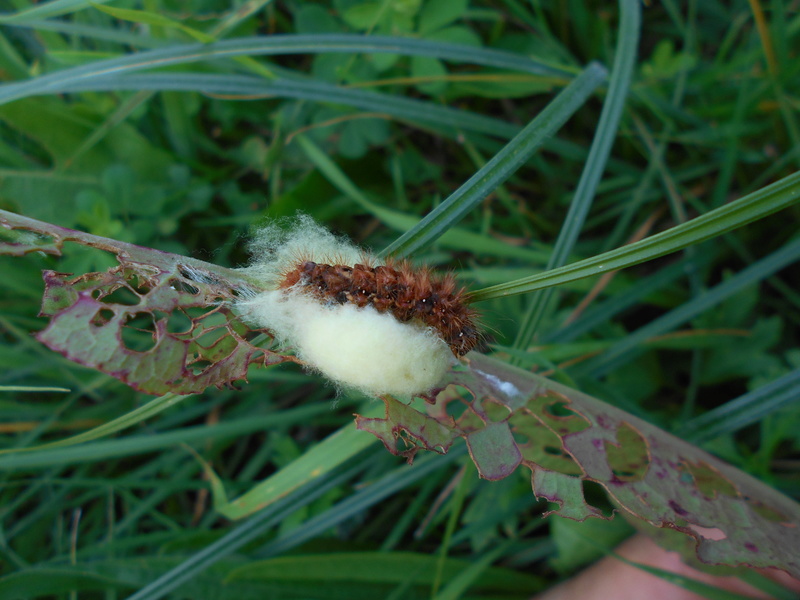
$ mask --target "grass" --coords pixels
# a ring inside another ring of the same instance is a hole
[[[604,399],[708,449],[794,498],[800,498],[800,365],[796,235],[800,130],[797,124],[800,17],[781,1],[653,3],[636,19],[632,2],[608,3],[486,2],[251,2],[239,13],[214,0],[192,10],[168,0],[140,3],[49,2],[27,9],[22,1],[0,23],[0,208],[63,225],[232,267],[246,263],[246,236],[261,220],[304,212],[379,252],[393,250],[440,269],[453,269],[470,289],[487,329],[487,351]],[[580,524],[540,518],[547,505],[534,501],[527,471],[495,483],[477,479],[460,443],[446,456],[422,457],[409,469],[363,433],[347,439],[352,459],[323,473],[310,485],[284,484],[278,501],[239,522],[228,521],[211,505],[205,461],[232,498],[242,496],[305,455],[359,412],[380,412],[378,404],[334,390],[290,364],[251,372],[248,384],[164,403],[143,423],[129,414],[149,400],[112,379],[64,361],[28,335],[40,328],[41,269],[80,273],[113,265],[106,254],[72,246],[63,259],[1,257],[0,440],[3,449],[31,447],[127,418],[137,425],[108,439],[48,452],[0,454],[0,596],[130,597],[503,598],[526,598],[599,556],[630,531],[621,520]],[[601,549],[578,548],[573,530],[600,542]]]

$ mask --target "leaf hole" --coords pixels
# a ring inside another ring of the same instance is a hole
[[[221,285],[222,283],[218,277],[209,271],[200,269],[187,265],[178,265],[179,274],[189,281],[191,281],[203,284],[217,285]]]
[[[151,292],[153,288],[153,286],[141,279],[137,279],[137,283],[129,282],[135,292],[141,296],[145,296]]]
[[[212,310],[207,307],[190,306],[183,309],[185,314],[191,319],[196,322],[204,319],[212,317]]]
[[[169,284],[172,288],[181,293],[187,293],[195,296],[200,293],[200,289],[197,287],[181,279],[175,278],[169,280]]]
[[[152,314],[148,312],[138,312],[128,316],[124,325],[121,330],[121,337],[123,345],[128,349],[137,352],[147,352],[151,350],[156,346],[157,338],[154,318]]]
[[[109,323],[117,315],[113,310],[105,308],[100,308],[95,314],[92,318],[90,322],[93,325],[97,327],[102,327]]]
[[[553,456],[558,456],[562,457],[567,455],[566,454],[563,449],[564,448],[547,445],[543,449],[546,454]]]
[[[183,311],[175,310],[168,315],[167,330],[169,333],[180,334],[187,334],[191,332],[193,328],[193,322]]]
[[[101,302],[109,304],[115,304],[127,306],[135,306],[140,304],[141,298],[128,288],[124,286],[120,286],[108,294],[103,294],[101,290],[98,298]]]
[[[690,524],[689,527],[703,538],[712,540],[713,541],[717,541],[725,539],[729,536],[722,530],[718,528],[709,528],[698,526],[699,525]]]
[[[196,343],[205,348],[210,348],[222,338],[226,336],[228,333],[226,329],[219,327],[214,327],[205,331],[195,339]]]
[[[575,416],[575,412],[569,407],[567,402],[559,401],[544,406],[544,411],[551,416],[559,418],[571,417]]]
[[[526,435],[515,430],[512,430],[512,436],[515,442],[519,446],[524,446],[530,443],[530,438]]]
[[[206,370],[214,364],[210,361],[202,359],[198,359],[193,361],[189,366],[192,371],[193,375],[200,375]]]
[[[640,479],[638,471],[630,470],[626,471],[624,470],[612,469],[612,473],[619,479],[626,481],[634,481]]]
[[[606,518],[610,518],[614,513],[614,506],[610,501],[607,492],[603,486],[596,482],[584,479],[582,482],[583,495],[586,503],[600,511]]]

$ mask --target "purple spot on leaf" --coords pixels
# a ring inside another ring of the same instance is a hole
[[[744,547],[748,550],[752,552],[758,552],[758,549],[756,545],[750,542],[745,542]]]
[[[592,444],[599,450],[603,450],[603,441],[596,438],[592,440]]]
[[[683,516],[685,516],[689,514],[688,512],[677,503],[674,500],[670,500],[669,503],[670,508],[677,514]]]

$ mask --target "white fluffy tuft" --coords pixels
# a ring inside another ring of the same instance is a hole
[[[256,327],[269,329],[281,345],[293,347],[303,361],[339,385],[358,389],[369,395],[387,394],[407,396],[428,392],[439,383],[454,360],[448,346],[434,330],[415,323],[401,323],[388,313],[379,313],[371,306],[360,308],[350,304],[325,303],[304,293],[302,289],[277,289],[282,278],[303,259],[325,264],[353,264],[367,260],[366,254],[345,240],[338,238],[306,216],[299,216],[290,230],[284,231],[273,224],[261,230],[252,246],[255,261],[246,271],[262,280],[268,290],[255,296],[238,300],[237,305],[246,320]]]
[[[295,267],[302,260],[309,260],[322,264],[345,264],[352,266],[367,259],[367,254],[347,240],[336,236],[313,220],[310,216],[301,214],[288,222],[289,228],[285,229],[274,223],[265,226],[256,233],[249,248],[253,257],[251,264],[244,270],[249,274],[258,278],[268,287],[273,288],[277,286],[284,275]]]

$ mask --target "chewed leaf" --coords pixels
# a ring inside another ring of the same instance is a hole
[[[416,427],[417,449],[428,448],[432,442],[427,433],[435,431],[438,439],[447,438],[441,428],[465,439],[481,476],[491,480],[510,474],[518,464],[531,469],[533,493],[557,505],[556,513],[578,520],[594,517],[604,518],[602,512],[588,503],[583,492],[583,481],[593,481],[603,486],[619,509],[658,528],[674,530],[693,540],[698,558],[707,564],[778,568],[800,577],[800,506],[778,492],[694,446],[612,406],[571,389],[473,352],[468,358],[469,366],[450,373],[450,386],[437,395],[424,416],[409,407],[387,410],[385,419],[372,419],[370,431],[382,431],[384,442],[424,420],[426,428]],[[467,398],[457,390],[467,390],[472,398]],[[455,419],[458,406],[466,407]]]
[[[385,417],[371,419],[357,415],[356,422],[357,429],[369,432],[378,437],[388,450],[396,455],[405,456],[411,463],[416,452],[422,449],[445,453],[459,434],[446,424],[441,423],[436,419],[423,414],[387,395],[384,399],[386,406]],[[401,449],[397,447],[397,443],[401,438],[406,447]]]
[[[252,283],[237,272],[183,257],[56,226],[2,211],[0,215],[0,254],[20,255],[36,251],[59,255],[65,242],[74,242],[115,253],[119,265],[107,271],[76,276],[47,270],[43,273],[45,288],[40,315],[50,318],[50,323],[36,336],[40,341],[71,360],[106,373],[145,393],[159,395],[171,392],[178,394],[197,393],[212,385],[219,387],[245,378],[250,363],[273,364],[293,358],[253,346],[248,339],[255,334],[241,323],[228,307],[234,298],[243,293],[256,293]]]
[[[71,360],[100,370],[143,392],[156,395],[172,392],[183,394],[199,392],[211,385],[220,386],[245,378],[248,366],[254,362],[270,364],[286,359],[249,344],[245,337],[247,330],[220,301],[226,292],[217,284],[188,280],[179,267],[172,273],[138,265],[126,265],[101,273],[92,273],[75,278],[70,275],[44,271],[46,287],[41,315],[51,317],[49,325],[36,336],[40,341]]]
[[[558,513],[562,516],[578,521],[582,521],[590,517],[604,518],[601,511],[587,503],[584,497],[581,478],[576,477],[535,467],[532,474],[532,487],[536,496],[557,504],[559,508],[546,514]]]

